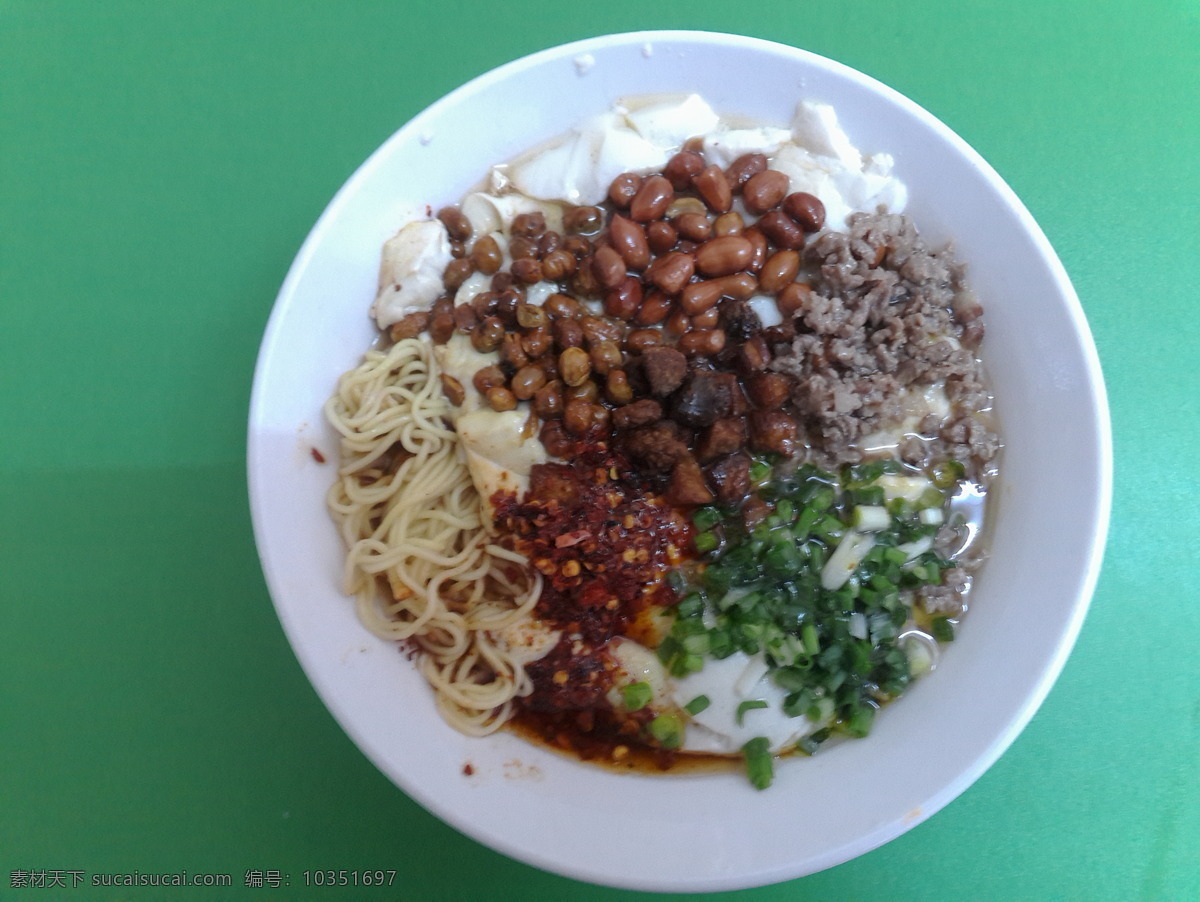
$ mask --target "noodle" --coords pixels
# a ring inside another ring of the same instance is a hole
[[[420,671],[435,691],[438,708],[450,724],[468,735],[484,735],[497,729],[511,716],[513,700],[532,691],[520,656],[491,634],[528,619],[541,591],[540,577],[521,556],[491,541],[480,498],[461,455],[457,434],[445,424],[451,408],[443,393],[429,344],[419,339],[403,339],[386,350],[370,350],[359,367],[343,375],[325,407],[326,417],[342,436],[339,477],[328,494],[328,505],[346,546],[345,590],[356,597],[357,612],[364,625],[380,638],[411,643],[418,653]]]

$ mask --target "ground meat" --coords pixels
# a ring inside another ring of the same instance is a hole
[[[969,573],[964,569],[958,567],[944,570],[942,584],[923,587],[916,592],[922,607],[929,613],[955,616],[961,614],[964,609],[964,597],[971,581]]]
[[[981,306],[963,284],[964,269],[948,249],[932,250],[902,214],[853,214],[848,232],[824,232],[806,249],[806,263],[815,270],[813,293],[795,318],[774,333],[776,355],[771,369],[796,377],[791,396],[812,460],[828,468],[862,459],[859,440],[880,430],[896,427],[904,417],[907,392],[942,383],[951,406],[951,415],[903,441],[900,455],[914,464],[953,456],[967,463],[973,477],[981,478],[998,451],[999,441],[981,414],[992,406],[973,349],[982,336]],[[795,335],[785,344],[789,327]]]
[[[670,471],[679,458],[689,453],[688,445],[677,425],[672,422],[662,421],[634,429],[620,437],[619,446],[624,453],[651,473],[662,473]]]

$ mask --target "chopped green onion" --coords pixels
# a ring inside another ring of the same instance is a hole
[[[854,710],[846,724],[846,729],[849,734],[857,738],[865,737],[870,731],[876,712],[875,706],[868,703]]]
[[[714,506],[706,506],[699,509],[695,512],[692,518],[693,524],[697,530],[701,531],[710,530],[724,519],[720,509]]]
[[[805,652],[811,657],[816,657],[820,650],[820,648],[816,626],[811,621],[803,625],[801,636]]]
[[[757,789],[761,790],[770,786],[773,780],[773,761],[770,751],[769,740],[765,737],[756,737],[746,742],[742,749],[746,764],[747,775],[752,785]]]
[[[930,626],[930,632],[937,641],[942,642],[948,642],[953,641],[955,637],[954,626],[953,622],[947,617],[936,617],[932,619]]]
[[[704,608],[704,599],[699,593],[691,593],[683,598],[677,606],[676,611],[678,617],[685,618],[689,618],[701,614]]]
[[[859,505],[854,510],[852,517],[852,525],[863,532],[877,532],[887,529],[891,524],[891,518],[885,506]]]
[[[772,466],[765,460],[760,458],[752,459],[749,471],[749,477],[752,484],[757,485],[762,483],[769,479],[772,473]]]
[[[965,476],[965,466],[957,460],[951,460],[937,465],[932,469],[931,474],[935,486],[943,490],[951,488]]]
[[[645,707],[652,699],[653,693],[649,684],[645,682],[635,682],[625,686],[622,691],[624,705],[629,712],[637,711]]]
[[[664,747],[670,749],[679,748],[682,743],[683,735],[683,725],[677,716],[673,714],[661,714],[649,723],[648,728],[651,735]]]
[[[720,544],[720,539],[712,530],[695,533],[693,541],[696,551],[700,554],[706,554],[718,548]]]
[[[707,709],[711,703],[708,696],[702,694],[694,698],[684,706],[684,710],[689,714],[693,716],[697,715]]]
[[[739,726],[742,726],[745,713],[751,710],[768,708],[768,703],[764,700],[758,699],[756,700],[748,700],[741,702],[738,706],[736,713],[736,721]]]
[[[684,649],[686,653],[696,655],[704,655],[709,653],[710,649],[710,634],[706,632],[687,636],[683,641]]]

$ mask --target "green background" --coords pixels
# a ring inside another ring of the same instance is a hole
[[[312,222],[355,167],[405,120],[463,81],[527,52],[602,32],[675,27],[739,32],[793,44],[858,68],[915,99],[975,146],[1012,186],[1044,228],[1074,281],[1098,344],[1113,410],[1116,483],[1110,540],[1098,590],[1073,656],[1040,712],[1003,758],[966,793],[920,827],[862,858],[799,881],[728,895],[746,899],[1200,899],[1200,670],[1197,665],[1197,374],[1200,163],[1200,2],[1173,2],[720,2],[295,3],[5,2],[0,3],[0,899],[295,898],[304,869],[396,869],[392,890],[313,890],[315,898],[645,899],[574,882],[510,861],[445,827],[390,784],[353,746],[315,696],[286,643],[264,586],[251,535],[244,476],[246,410],[257,346],[277,289]],[[56,868],[87,872],[230,872],[232,890],[13,890],[12,871]],[[244,888],[247,869],[290,873],[291,889]]]

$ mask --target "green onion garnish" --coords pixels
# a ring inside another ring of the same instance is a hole
[[[752,785],[757,789],[761,790],[770,786],[773,779],[773,761],[769,748],[769,740],[765,737],[757,737],[746,742],[742,750],[745,759],[747,775]]]
[[[652,699],[653,693],[649,684],[645,682],[635,682],[625,686],[622,691],[624,705],[628,711],[636,711],[645,707]]]
[[[710,530],[696,533],[693,540],[696,551],[700,554],[705,554],[714,550],[719,547],[720,541],[717,535]]]
[[[954,625],[950,619],[946,617],[937,617],[932,619],[930,626],[930,632],[937,641],[942,642],[949,642],[955,639]]]
[[[743,723],[744,716],[747,711],[768,708],[768,703],[764,700],[758,699],[756,700],[748,700],[741,702],[738,706],[736,713],[736,722],[740,727]]]
[[[722,521],[723,517],[720,510],[716,507],[712,506],[703,507],[696,511],[692,518],[693,524],[697,530],[702,531],[711,530],[716,525]]]
[[[670,632],[657,646],[657,655],[671,675],[681,678],[702,669],[707,661],[738,653],[764,656],[769,679],[786,694],[781,706],[785,717],[809,717],[823,727],[796,747],[809,754],[831,734],[865,736],[880,704],[902,693],[921,667],[911,650],[899,647],[899,638],[912,624],[915,602],[924,586],[939,585],[950,563],[934,551],[934,538],[944,518],[946,500],[965,476],[965,466],[954,461],[937,465],[920,474],[898,460],[871,461],[830,473],[809,464],[775,470],[763,456],[751,461],[752,492],[761,513],[748,523],[741,510],[713,504],[698,508],[691,516],[696,560],[668,575],[668,584],[679,598]],[[709,708],[710,699],[699,695],[672,716],[662,714],[651,721],[648,733],[669,749],[682,744],[686,718]],[[757,786],[771,782],[771,760],[765,739],[747,746],[748,767]],[[925,618],[919,610],[915,614],[939,642],[954,639],[955,623],[946,617]],[[624,690],[631,711],[654,702],[632,685]],[[741,726],[748,711],[770,707],[760,698],[738,704],[735,716]]]
[[[651,721],[648,727],[650,733],[664,748],[671,749],[677,748],[682,744],[683,734],[683,726],[678,717],[672,714],[661,714]]]

